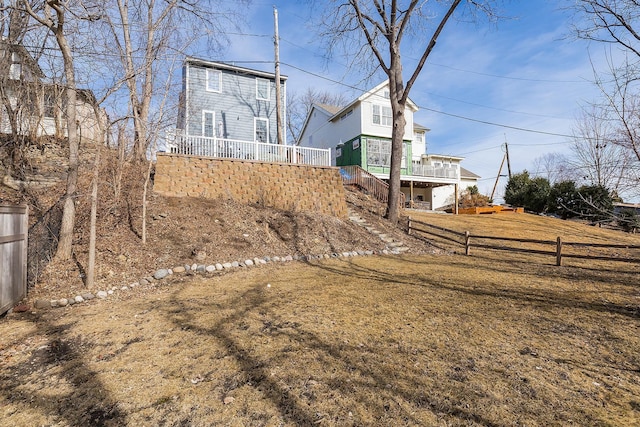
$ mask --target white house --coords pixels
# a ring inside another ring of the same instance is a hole
[[[377,177],[388,181],[389,177],[391,150],[392,120],[388,81],[387,80],[343,107],[314,104],[305,121],[298,144],[303,146],[328,149],[332,149],[332,164],[338,166],[358,166]],[[401,166],[401,189],[410,205],[415,205],[428,209],[437,209],[454,203],[456,192],[476,183],[478,176],[469,172],[464,177],[460,163],[464,158],[452,156],[427,154],[426,134],[429,129],[414,122],[414,114],[419,109],[413,101],[408,100],[405,111],[406,125],[403,140],[403,156]]]
[[[66,109],[66,99],[64,95],[64,86],[45,81],[45,76],[38,64],[23,46],[3,39],[0,43],[0,134],[28,135],[32,137],[53,136],[63,139],[67,134],[65,113]],[[80,137],[84,140],[100,140],[100,123],[106,128],[107,117],[104,110],[97,107],[95,97],[91,91],[84,89],[77,89],[76,111]]]

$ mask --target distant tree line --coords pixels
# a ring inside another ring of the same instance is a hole
[[[614,203],[623,201],[613,192],[601,185],[577,185],[574,181],[568,180],[559,181],[552,185],[546,177],[531,177],[526,170],[511,177],[505,189],[504,201],[510,205],[521,206],[530,212],[554,214],[563,219],[577,218],[587,220],[594,224],[616,223],[625,230],[629,231],[640,228],[640,218],[634,209],[623,209],[618,213],[614,213]]]

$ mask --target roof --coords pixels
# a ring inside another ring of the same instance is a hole
[[[464,178],[478,179],[481,178],[480,176],[468,170],[461,166],[460,169],[460,176]]]
[[[190,64],[197,65],[209,68],[228,70],[251,75],[267,78],[275,80],[275,73],[271,73],[238,66],[222,62],[218,62],[192,57],[187,57],[185,60],[185,64]],[[280,78],[283,82],[289,78],[286,76],[281,74]]]
[[[332,116],[334,115],[342,109],[342,108],[343,107],[326,104],[315,104],[314,102],[314,106],[323,110],[327,113]]]
[[[370,97],[380,90],[386,86],[389,86],[389,80],[384,81],[372,89],[364,93],[356,99],[351,102],[336,112],[328,121],[332,121],[337,118],[341,116],[343,112],[351,108],[356,104]],[[418,111],[418,107],[411,99],[407,99],[407,106],[414,111]]]
[[[417,123],[414,120],[414,125],[413,127],[414,131],[423,131],[427,132],[432,130],[422,125]]]
[[[4,36],[0,41],[0,46],[5,47],[11,52],[18,53],[23,60],[23,64],[27,66],[36,76],[44,79],[45,75],[38,63],[28,51],[22,44],[13,43],[8,41]]]
[[[449,155],[433,154],[423,154],[422,157],[425,158],[436,158],[441,159],[458,160],[462,160],[465,158],[463,157]]]

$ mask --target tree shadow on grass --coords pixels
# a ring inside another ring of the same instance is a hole
[[[174,303],[167,313],[167,318],[180,328],[187,328],[195,334],[212,337],[225,346],[238,364],[248,382],[273,404],[284,421],[296,425],[314,425],[325,422],[340,424],[360,424],[357,420],[342,418],[334,413],[347,412],[349,408],[333,407],[333,420],[322,419],[327,415],[319,412],[311,398],[307,399],[291,382],[296,375],[307,378],[321,378],[330,389],[324,397],[324,404],[331,404],[332,396],[336,399],[335,393],[355,400],[373,418],[381,425],[419,425],[420,421],[413,412],[418,408],[440,416],[444,414],[465,423],[471,422],[487,426],[498,425],[459,404],[453,399],[441,397],[429,393],[429,383],[419,380],[425,376],[421,368],[403,366],[402,369],[388,361],[390,349],[380,344],[351,344],[333,341],[328,337],[309,330],[302,324],[291,325],[277,313],[288,308],[288,302],[281,302],[268,298],[261,289],[253,288],[224,303],[226,307],[233,308],[233,313],[210,325],[201,326],[198,321],[199,312],[211,312],[216,303],[201,302],[190,306],[177,294],[173,299]],[[287,364],[287,358],[296,357],[296,352],[289,352],[286,348],[304,349],[305,355],[310,354],[331,372],[314,372],[311,368],[287,375],[288,381],[271,374],[273,367]],[[280,340],[283,346],[275,357],[261,356],[259,337],[267,334]],[[244,321],[256,314],[269,317],[269,321],[261,332],[249,331]],[[240,323],[246,326],[241,328],[248,340],[244,342],[241,337],[233,336],[238,333]],[[394,403],[399,401],[411,403],[412,409]],[[330,378],[340,373],[340,378]]]
[[[404,285],[430,287],[463,293],[469,295],[510,299],[520,303],[534,304],[539,306],[565,308],[616,314],[635,319],[640,319],[640,306],[618,304],[606,302],[591,301],[568,297],[561,289],[557,292],[547,290],[533,289],[523,284],[483,282],[481,271],[496,273],[496,266],[472,266],[478,273],[476,282],[468,284],[461,283],[458,277],[451,276],[444,280],[438,280],[424,273],[417,273],[410,266],[424,265],[416,261],[405,258],[395,258],[396,262],[407,267],[399,269],[408,273],[401,274],[388,272],[368,266],[364,267],[355,262],[344,262],[340,264],[318,263],[309,263],[317,268],[335,274],[364,279],[373,280],[383,283],[392,283]],[[570,274],[562,277],[568,280],[580,282],[580,278]],[[524,272],[520,269],[519,273],[524,275],[535,274],[535,270]],[[470,268],[469,264],[462,264],[460,268]]]
[[[13,403],[17,407],[32,412],[39,412],[55,422],[70,426],[117,426],[126,425],[126,415],[119,410],[115,401],[111,399],[104,385],[99,379],[96,372],[92,371],[86,364],[82,352],[89,344],[68,336],[67,331],[73,327],[73,323],[54,325],[45,314],[24,314],[25,318],[31,320],[38,329],[33,335],[41,335],[47,338],[47,344],[33,351],[30,358],[16,365],[3,366],[0,376],[0,393],[5,401]],[[55,397],[51,395],[51,385],[60,380],[71,386],[72,390],[68,392],[59,390]],[[48,390],[33,392],[34,382]],[[35,380],[28,380],[33,371],[39,372]]]

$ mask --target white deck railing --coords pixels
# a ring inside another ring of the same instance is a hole
[[[178,132],[167,133],[167,151],[174,154],[246,160],[280,163],[301,164],[316,166],[331,166],[331,157],[330,150],[286,145],[281,145],[213,137],[205,137],[184,135]]]
[[[425,165],[420,165],[412,164],[412,175],[417,176],[450,179],[458,179],[459,175],[459,169],[457,168],[437,166]]]

